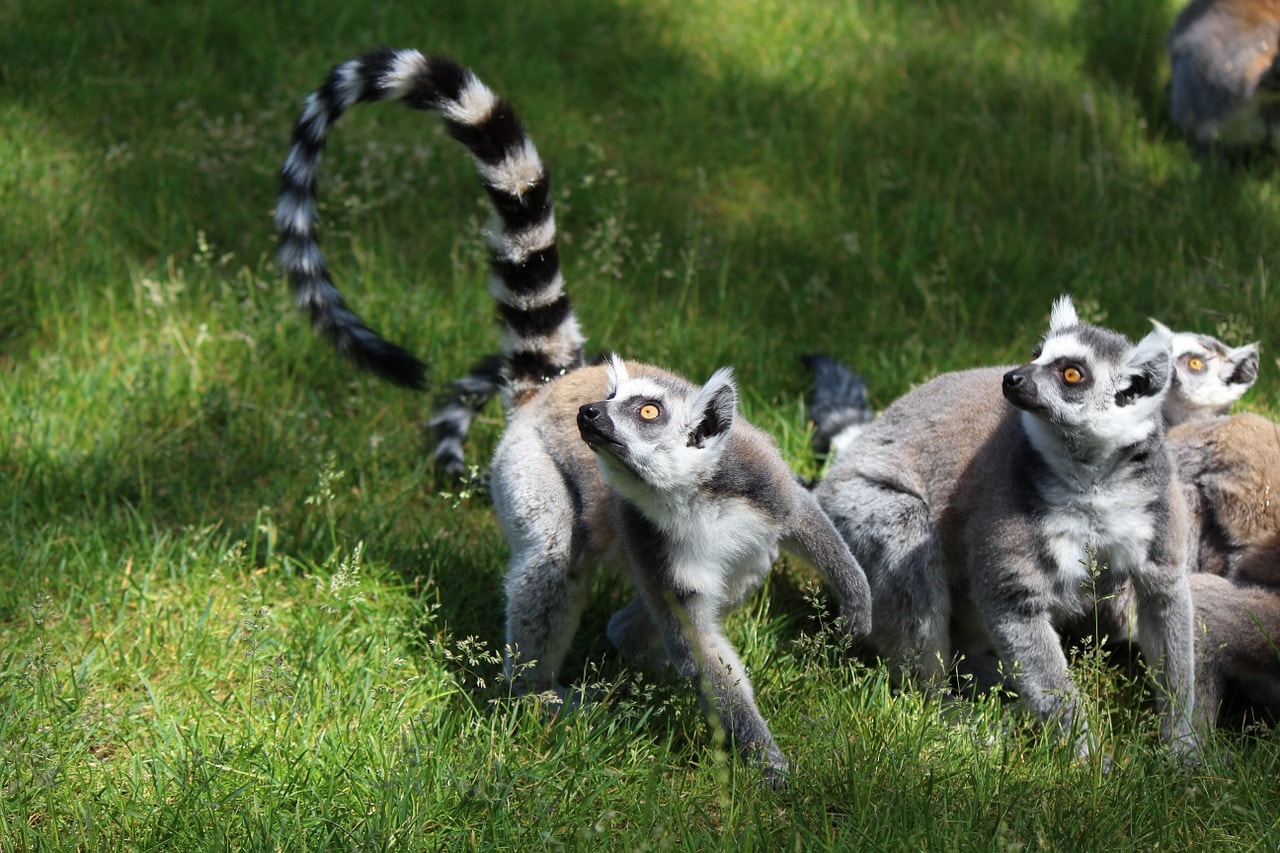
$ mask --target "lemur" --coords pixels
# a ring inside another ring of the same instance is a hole
[[[563,699],[562,664],[585,607],[596,566],[603,561],[626,572],[639,594],[611,620],[608,635],[624,651],[662,650],[655,656],[694,684],[704,707],[747,759],[760,765],[769,780],[782,781],[789,765],[756,705],[750,680],[721,626],[723,617],[761,584],[781,547],[811,563],[834,589],[847,630],[857,638],[869,631],[870,594],[865,575],[812,495],[800,486],[770,438],[737,415],[737,388],[727,367],[699,386],[659,368],[613,356],[606,364],[584,365],[582,333],[562,280],[548,173],[514,111],[470,71],[444,58],[384,47],[334,67],[322,86],[307,98],[283,169],[275,220],[280,238],[279,261],[315,328],[361,365],[397,383],[421,386],[422,363],[374,333],[347,307],[324,265],[316,239],[316,172],[331,127],[345,110],[360,102],[395,100],[440,114],[449,133],[469,150],[495,212],[486,236],[491,260],[490,291],[497,303],[502,335],[501,390],[508,422],[493,459],[489,483],[495,509],[512,554],[506,578],[506,674],[514,692],[551,692]]]
[[[1171,113],[1174,123],[1182,130],[1199,157],[1229,161],[1247,159],[1255,153],[1280,153],[1280,0],[1193,0],[1178,14],[1165,41],[1171,68]]]
[[[1165,423],[1171,426],[1192,421],[1207,419],[1227,414],[1232,406],[1257,380],[1259,365],[1259,348],[1256,342],[1233,348],[1211,336],[1187,332],[1170,333],[1174,356],[1174,368],[1172,384],[1164,405]],[[1168,329],[1157,323],[1158,328]]]
[[[840,454],[814,492],[867,572],[873,595],[872,644],[900,676],[942,686],[959,671],[983,691],[1009,680],[1028,709],[1063,733],[1074,732],[1079,755],[1094,749],[1069,673],[1060,634],[1108,603],[1113,592],[1129,581],[1135,590],[1138,642],[1158,677],[1163,737],[1188,753],[1196,748],[1192,725],[1194,672],[1191,604],[1186,573],[1190,534],[1185,499],[1175,480],[1162,409],[1173,373],[1170,335],[1159,327],[1135,345],[1115,331],[1081,323],[1069,298],[1054,304],[1048,331],[1029,363],[1018,367],[989,367],[944,374],[898,398]]]

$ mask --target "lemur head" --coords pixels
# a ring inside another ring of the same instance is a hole
[[[1100,456],[1146,439],[1162,422],[1161,408],[1171,384],[1172,366],[1171,340],[1167,329],[1157,328],[1135,345],[1122,335],[1108,329],[1081,323],[1068,296],[1059,298],[1053,306],[1048,333],[1033,354],[1033,361],[1004,374],[1003,394],[1010,403],[1025,412],[1023,420],[1037,445],[1051,441],[1086,457]]]
[[[1213,337],[1192,333],[1174,333],[1154,320],[1156,327],[1171,335],[1174,358],[1174,371],[1171,388],[1164,406],[1165,420],[1171,425],[1210,418],[1227,413],[1231,405],[1243,395],[1257,379],[1259,366],[1259,351],[1257,342],[1233,349]]]
[[[671,377],[649,376],[630,377],[624,361],[615,355],[608,365],[609,394],[606,400],[581,406],[577,418],[580,435],[595,453],[605,479],[624,496],[638,501],[657,492],[675,492],[696,487],[716,468],[735,418],[737,395],[730,368],[719,368],[701,389]]]

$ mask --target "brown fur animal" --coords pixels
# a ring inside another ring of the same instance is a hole
[[[1171,69],[1171,111],[1173,120],[1185,133],[1189,142],[1201,157],[1218,157],[1232,160],[1263,152],[1275,153],[1280,147],[1280,0],[1194,0],[1183,9],[1173,24],[1166,40]]]
[[[1170,430],[1170,441],[1199,526],[1199,553],[1190,579],[1196,624],[1197,710],[1207,720],[1216,720],[1230,687],[1238,688],[1247,702],[1272,714],[1280,714],[1280,447],[1280,425],[1251,412],[1181,425]]]

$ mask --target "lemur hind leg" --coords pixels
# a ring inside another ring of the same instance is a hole
[[[535,437],[523,442],[518,434],[503,441],[495,458],[491,482],[493,499],[511,554],[506,581],[507,620],[505,670],[515,693],[555,691],[563,698],[566,693],[560,682],[562,666],[584,611],[597,562],[588,555],[576,522],[575,505],[567,483]],[[511,453],[520,459],[520,464],[503,464],[503,456]]]

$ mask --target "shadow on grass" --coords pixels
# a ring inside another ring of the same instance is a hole
[[[636,209],[677,211],[659,224],[666,245],[681,247],[695,218],[722,261],[727,284],[707,275],[692,282],[695,318],[720,314],[693,362],[726,356],[776,384],[801,374],[793,355],[818,348],[853,358],[885,400],[935,370],[969,366],[976,349],[999,361],[1020,357],[1038,333],[1051,298],[1066,290],[1097,299],[1118,326],[1136,333],[1150,314],[1186,326],[1205,303],[1257,310],[1240,281],[1215,284],[1197,266],[1203,257],[1246,255],[1274,231],[1265,201],[1239,181],[1155,167],[1073,78],[1046,63],[1009,61],[1004,51],[979,49],[983,38],[1017,35],[1022,55],[1034,56],[1038,38],[1059,51],[1082,31],[1089,71],[1154,109],[1159,88],[1154,15],[1082,13],[1078,21],[1043,19],[1027,35],[995,14],[1004,4],[937,4],[936,16],[922,9],[867,12],[870,24],[887,26],[883,39],[850,33],[830,45],[846,55],[830,74],[793,79],[736,66],[712,74],[698,52],[673,45],[663,11],[594,1],[378,6],[323,4],[305,16],[266,4],[197,6],[53,1],[7,11],[5,98],[84,152],[131,151],[126,163],[103,173],[84,241],[110,258],[103,292],[122,294],[132,270],[155,268],[206,229],[215,243],[249,260],[270,256],[275,177],[299,103],[332,64],[380,42],[454,54],[518,106],[562,187],[576,184],[592,165],[580,145],[586,135],[628,176]],[[48,461],[40,487],[55,507],[67,495],[84,495],[88,518],[126,505],[158,525],[180,525],[219,514],[243,530],[259,505],[296,501],[315,459],[296,459],[298,436],[211,428],[180,442],[174,453],[148,453],[145,429],[119,439],[138,448],[124,472],[110,452],[66,467]],[[412,176],[424,191],[399,197],[370,215],[408,257],[420,253],[447,265],[447,247],[480,193],[460,151],[450,151]],[[497,638],[500,564],[443,548],[437,584],[453,630]],[[3,333],[14,364],[40,337],[36,306],[74,293],[74,282],[24,272],[18,262],[15,313]],[[663,329],[670,283],[656,278],[622,284],[632,301],[607,310],[635,317],[626,328]],[[297,372],[296,381],[309,394],[344,385],[353,369],[330,359]],[[409,530],[397,530],[384,555],[413,579],[423,558]],[[569,282],[588,323],[606,321],[597,282]],[[1166,258],[1173,252],[1187,260],[1115,280],[1121,257]],[[358,159],[359,119],[335,135],[334,160]],[[412,115],[378,125],[412,137],[436,119]],[[684,344],[624,331],[640,349],[681,352]],[[397,527],[371,512],[357,538]],[[411,517],[432,526],[450,524],[449,514],[428,508]],[[605,614],[593,613],[582,635],[598,636]],[[217,400],[200,403],[199,418],[220,417]],[[1267,330],[1276,311],[1263,305],[1254,323]],[[1192,287],[1166,280],[1178,268],[1190,270]],[[430,503],[438,483],[427,482],[412,499]],[[688,103],[699,107],[697,126],[673,125],[689,116]],[[487,591],[476,597],[475,574],[484,576]],[[645,140],[638,150],[614,142]]]
[[[1187,192],[1211,204],[1221,232],[1263,234],[1248,193],[1203,191],[1122,160],[1127,141],[1099,121],[1070,77],[975,48],[984,37],[1018,36],[1021,53],[1058,49],[1081,37],[1089,71],[1137,98],[1148,116],[1156,114],[1164,25],[1154,4],[1085,4],[1073,22],[1044,17],[1024,35],[1006,20],[1002,4],[941,4],[932,17],[924,9],[867,15],[873,25],[889,25],[888,43],[847,38],[848,63],[838,79],[793,81],[735,68],[713,77],[695,55],[670,44],[662,11],[579,1],[533,4],[472,3],[445,12],[412,5],[359,9],[332,3],[295,16],[268,6],[172,8],[139,3],[51,3],[20,11],[5,40],[9,95],[91,151],[133,145],[130,166],[113,170],[103,191],[101,227],[136,269],[190,246],[199,228],[244,259],[269,255],[274,178],[299,101],[331,65],[375,43],[411,44],[456,55],[517,104],[556,173],[576,181],[584,164],[554,154],[587,132],[609,149],[611,136],[652,140],[651,155],[620,164],[640,196],[708,217],[710,232],[734,234],[733,265],[771,270],[750,283],[759,292],[734,295],[760,316],[801,323],[794,350],[843,339],[863,328],[867,350],[887,346],[877,326],[976,342],[1005,340],[1037,325],[1051,297],[1064,290],[1103,297],[1126,325],[1162,308],[1164,317],[1191,309],[1164,281],[1109,281],[1106,252],[1183,239],[1190,257],[1214,251],[1214,235],[1185,225]],[[424,187],[446,172],[445,192],[429,191],[431,211],[467,210],[478,192],[459,153],[420,179]],[[414,194],[377,214],[411,252],[423,251],[420,199]],[[675,127],[663,121],[673,96],[706,107],[699,127]],[[663,282],[626,284],[648,305],[664,301]],[[357,147],[358,127],[336,133],[335,146]],[[413,134],[435,120],[417,117],[392,127]],[[755,169],[774,150],[805,154]],[[809,306],[795,294],[807,281],[820,284]],[[852,258],[836,242],[850,234],[862,247]],[[700,303],[712,302],[716,282],[702,282]],[[174,145],[185,141],[201,149],[185,154]],[[1133,213],[1129,223],[1114,216],[1116,208]],[[583,305],[586,287],[570,282]]]

